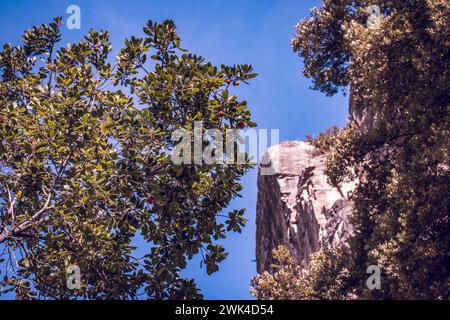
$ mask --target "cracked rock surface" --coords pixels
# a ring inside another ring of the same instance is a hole
[[[258,184],[256,248],[256,255],[258,272],[271,271],[272,250],[281,244],[289,247],[293,255],[297,260],[309,263],[311,254],[319,250],[324,246],[345,242],[352,231],[348,218],[352,211],[352,202],[348,199],[348,195],[354,187],[353,183],[344,184],[339,191],[328,183],[324,171],[324,164],[325,156],[313,156],[314,147],[307,142],[299,141],[291,141],[269,148],[265,157],[265,165],[260,166],[258,178]]]

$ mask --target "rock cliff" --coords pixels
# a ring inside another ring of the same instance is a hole
[[[272,250],[281,244],[289,247],[294,257],[309,264],[311,254],[317,251],[323,246],[345,241],[352,231],[348,218],[352,208],[352,203],[348,197],[349,192],[354,188],[353,184],[346,184],[339,190],[328,184],[324,171],[324,156],[313,156],[314,147],[304,141],[291,141],[269,148],[264,161],[265,165],[260,166],[258,178],[257,224],[256,241],[256,255],[258,272],[271,271],[271,262]],[[272,172],[267,173],[267,166],[271,166]]]

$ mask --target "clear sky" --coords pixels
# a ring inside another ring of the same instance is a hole
[[[91,28],[109,30],[112,38],[114,56],[120,49],[124,39],[133,35],[141,35],[143,27],[149,18],[158,22],[168,18],[175,20],[184,47],[216,64],[252,64],[259,75],[249,86],[240,86],[237,93],[240,98],[247,100],[255,121],[261,129],[280,129],[280,140],[302,140],[308,134],[317,134],[333,125],[343,126],[347,118],[347,98],[340,95],[329,98],[318,92],[309,89],[311,82],[301,75],[302,61],[291,49],[290,41],[295,31],[294,25],[301,19],[308,16],[310,8],[321,5],[319,0],[184,0],[174,1],[124,0],[66,1],[0,0],[0,16],[1,44],[8,42],[19,44],[23,31],[34,25],[48,22],[57,15],[67,19],[66,8],[73,3],[81,8],[81,30],[63,29],[63,43],[78,41]],[[184,275],[195,278],[206,299],[252,299],[249,293],[250,279],[256,274],[255,251],[255,217],[257,190],[256,186],[257,174],[254,169],[242,181],[244,188],[241,198],[232,202],[230,209],[247,208],[248,225],[241,234],[232,234],[223,242],[230,255],[215,275],[207,276],[205,268],[201,269],[199,259],[192,260]]]

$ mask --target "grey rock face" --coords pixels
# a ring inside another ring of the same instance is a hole
[[[283,143],[269,149],[266,155],[266,163],[272,167],[274,174],[265,174],[261,169],[258,178],[258,186],[256,248],[256,255],[258,272],[271,271],[271,258],[273,249],[280,245],[289,247],[293,255],[300,261],[309,263],[311,254],[317,251],[324,246],[344,242],[352,232],[348,219],[352,209],[352,202],[347,198],[348,193],[354,188],[353,184],[345,184],[340,191],[328,184],[324,171],[324,156],[312,156],[314,147],[304,141],[292,141]]]

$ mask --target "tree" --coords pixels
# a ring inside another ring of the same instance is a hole
[[[449,227],[450,195],[449,145],[450,141],[449,66],[450,3],[444,0],[372,1],[350,1],[324,0],[322,7],[313,11],[310,19],[305,19],[298,24],[293,47],[305,61],[304,74],[313,79],[314,87],[328,95],[336,94],[340,88],[351,87],[351,110],[365,113],[372,124],[364,127],[357,121],[352,121],[347,128],[339,133],[327,159],[327,174],[331,183],[336,186],[346,179],[358,181],[353,198],[355,205],[352,221],[355,233],[349,242],[350,254],[326,255],[318,265],[323,266],[344,259],[348,272],[343,285],[344,290],[339,296],[344,299],[348,295],[362,298],[417,299],[450,299],[450,231]],[[381,269],[381,290],[369,290],[366,286],[368,265],[378,265]],[[366,28],[366,22],[371,13],[366,10],[370,5],[377,5],[381,12],[378,28]],[[320,288],[324,297],[331,291],[330,286],[325,285]],[[335,277],[340,273],[334,269],[322,276]]]
[[[272,264],[273,274],[266,271],[252,279],[252,284],[251,291],[252,295],[262,300],[295,300],[313,298],[313,293],[308,291],[309,289],[309,283],[307,277],[308,274],[307,269],[304,265],[298,263],[291,255],[288,248],[281,246],[273,250],[273,257],[274,263]]]
[[[160,24],[150,21],[143,29],[145,36],[127,39],[115,62],[109,56],[112,48],[107,31],[91,31],[77,44],[59,47],[61,19],[57,17],[52,23],[34,27],[24,33],[22,46],[5,45],[0,54],[1,83],[0,88],[0,202],[0,254],[1,292],[14,291],[18,299],[38,298],[59,299],[83,298],[92,299],[133,299],[145,295],[150,298],[165,299],[202,298],[193,280],[181,278],[180,272],[194,255],[202,253],[202,261],[209,275],[218,270],[218,264],[228,256],[220,242],[230,230],[239,232],[245,223],[244,210],[233,211],[224,219],[221,213],[242,188],[238,180],[252,165],[248,162],[240,164],[220,163],[197,165],[174,165],[170,159],[177,141],[172,141],[171,134],[177,129],[191,130],[194,121],[203,121],[204,128],[218,128],[223,132],[240,124],[254,126],[245,102],[232,95],[229,80],[246,82],[255,76],[250,65],[222,66],[218,68],[181,48],[175,24],[169,19]],[[79,266],[82,280],[79,289],[72,290],[67,287],[67,268],[73,265]],[[145,254],[137,257],[136,242],[145,243]],[[226,112],[222,118],[217,115],[220,110]]]
[[[258,299],[267,300],[312,300],[335,299],[350,299],[354,297],[353,293],[349,292],[348,287],[347,280],[349,276],[349,259],[348,248],[344,246],[326,248],[313,254],[309,266],[297,261],[291,254],[288,248],[281,246],[273,250],[273,257],[275,262],[272,266],[274,272],[270,273],[266,271],[252,279],[251,293]]]

